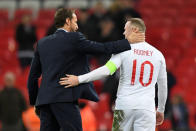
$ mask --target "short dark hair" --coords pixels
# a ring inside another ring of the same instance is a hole
[[[73,15],[73,13],[76,11],[69,9],[61,8],[57,10],[55,14],[54,21],[54,23],[57,29],[58,28],[63,27],[66,22],[66,20],[67,18],[72,19]]]

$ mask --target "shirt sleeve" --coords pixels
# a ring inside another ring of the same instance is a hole
[[[166,65],[164,57],[163,57],[161,61],[161,65],[157,81],[158,85],[158,107],[157,111],[160,112],[162,112],[163,113],[165,109],[165,105],[167,97],[167,78]]]
[[[81,75],[78,77],[79,81],[79,83],[86,83],[100,79],[101,79],[109,75],[111,75],[120,67],[121,63],[120,54],[116,54],[118,55],[113,55],[109,61],[103,66],[86,74],[82,75]]]
[[[79,83],[86,83],[101,79],[109,75],[110,73],[109,69],[105,66],[103,66],[101,67],[96,69],[86,74],[82,75],[81,75],[78,77]]]
[[[121,65],[121,55],[119,54],[114,54],[116,55],[112,55],[112,56],[108,62],[107,62],[105,66],[109,69],[110,73],[111,76],[115,71],[116,73],[116,71]]]
[[[77,41],[75,42],[76,48],[79,52],[89,54],[95,54],[93,55],[102,54],[106,54],[119,53],[124,51],[132,49],[131,48],[131,47],[128,41],[128,40],[125,39],[116,41],[107,42],[103,43],[87,40],[85,36],[82,33],[78,32],[73,32],[77,34],[76,37],[77,35],[76,39]]]

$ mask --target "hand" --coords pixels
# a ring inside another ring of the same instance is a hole
[[[163,123],[164,119],[164,113],[158,112],[156,112],[156,125],[161,125]]]
[[[125,36],[127,36],[127,40],[132,44],[145,41],[145,34],[141,32],[140,33],[138,28],[133,28],[135,27],[131,28],[131,29],[128,33],[127,31],[127,35]]]
[[[59,82],[61,86],[62,85],[65,85],[65,88],[76,86],[79,84],[78,76],[70,75],[65,75],[68,77],[61,78]]]
[[[40,116],[40,109],[36,107],[34,107],[35,113],[39,118]]]

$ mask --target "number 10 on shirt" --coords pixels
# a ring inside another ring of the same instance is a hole
[[[144,61],[141,65],[140,72],[139,81],[142,86],[145,87],[151,84],[152,80],[154,67],[152,63],[149,61]],[[145,65],[149,65],[150,67],[150,76],[147,83],[144,83],[143,81],[144,73],[144,69]],[[133,60],[133,67],[132,72],[131,85],[134,85],[135,83],[136,72],[137,60],[135,60],[137,59]]]

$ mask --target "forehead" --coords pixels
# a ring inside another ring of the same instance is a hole
[[[77,17],[75,13],[73,13],[72,17],[74,18],[72,19],[77,19]]]
[[[129,22],[128,20],[125,25],[125,28],[129,27],[131,24],[130,20]]]

